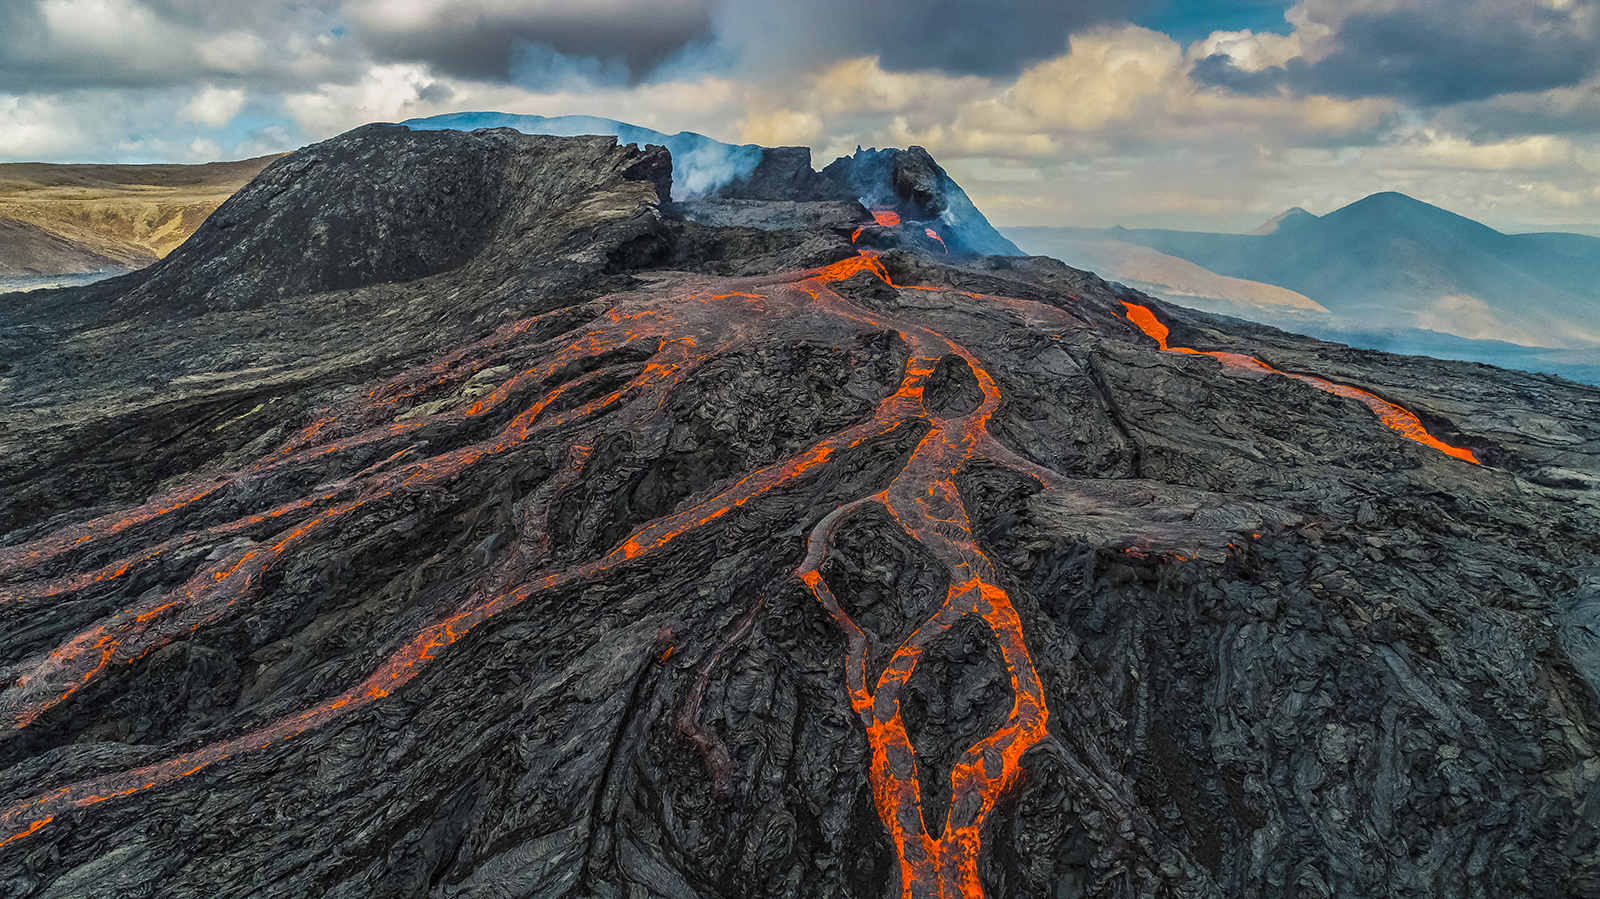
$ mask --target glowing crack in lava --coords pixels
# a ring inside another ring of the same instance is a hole
[[[805,558],[795,572],[847,637],[845,690],[866,731],[873,759],[868,777],[874,804],[896,849],[899,896],[980,897],[978,866],[987,822],[1008,790],[1020,780],[1022,754],[1046,736],[1047,708],[1016,611],[975,538],[955,478],[973,459],[1001,463],[1049,484],[1058,476],[1008,451],[985,428],[1002,395],[976,355],[945,335],[864,308],[837,294],[830,285],[864,271],[893,284],[877,256],[866,252],[812,273],[747,280],[725,293],[682,291],[630,300],[606,310],[575,337],[567,330],[541,364],[515,374],[471,404],[415,419],[395,416],[402,398],[419,402],[498,364],[501,352],[541,321],[523,321],[444,359],[386,382],[338,414],[326,415],[260,462],[217,481],[79,525],[0,554],[0,577],[33,570],[43,560],[141,528],[155,518],[196,513],[219,488],[333,456],[383,457],[304,498],[159,543],[84,575],[32,584],[12,601],[49,602],[151,563],[183,547],[239,537],[250,539],[194,573],[184,585],[107,616],[54,649],[18,664],[0,698],[0,726],[23,729],[116,666],[129,665],[165,644],[239,613],[261,593],[267,574],[312,534],[411,494],[443,488],[487,458],[556,440],[570,447],[544,508],[520,521],[521,536],[487,578],[442,618],[406,640],[367,676],[329,699],[268,724],[150,765],[63,786],[0,811],[0,847],[37,832],[63,813],[158,788],[237,755],[268,749],[389,696],[479,624],[532,598],[648,557],[685,535],[710,526],[777,489],[817,476],[833,460],[872,440],[920,421],[929,428],[888,488],[830,511],[811,529]],[[596,559],[562,568],[548,564],[546,521],[561,489],[582,479],[596,437],[658,422],[671,390],[704,362],[736,349],[776,321],[836,339],[840,322],[859,332],[896,332],[910,356],[896,390],[881,401],[870,419],[821,439],[790,459],[751,472],[690,508],[653,520]],[[995,635],[1015,697],[1003,727],[966,750],[954,764],[943,821],[924,819],[917,755],[899,711],[900,694],[929,644],[968,616],[981,620]],[[941,606],[898,647],[881,647],[851,617],[820,574],[831,537],[841,521],[868,505],[882,509],[947,568],[950,584]],[[546,414],[561,398],[599,380],[603,367],[561,383],[557,376],[577,362],[630,346],[654,350],[638,375],[606,395]],[[982,404],[966,415],[941,417],[925,406],[922,392],[941,359],[964,359],[982,391]],[[431,430],[463,434],[493,411],[522,409],[491,437],[426,458],[410,439],[425,418]],[[890,655],[875,681],[867,673],[886,648]]]
[[[897,212],[889,208],[879,207],[871,210],[874,226],[888,228],[897,227],[901,222],[901,218]],[[851,238],[852,244],[856,243],[868,226],[864,225],[854,229]]]
[[[1158,343],[1163,351],[1212,356],[1230,368],[1281,375],[1310,385],[1326,392],[1358,401],[1365,405],[1386,425],[1407,438],[1459,459],[1476,464],[1482,464],[1470,449],[1449,446],[1429,433],[1415,414],[1397,405],[1358,388],[1329,381],[1319,377],[1281,371],[1253,357],[1241,354],[1224,352],[1205,352],[1183,347],[1170,347],[1167,341],[1170,330],[1159,321],[1148,307],[1124,301],[1128,319]]]

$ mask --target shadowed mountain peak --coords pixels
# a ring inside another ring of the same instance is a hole
[[[1285,229],[1299,226],[1318,218],[1301,207],[1296,206],[1278,215],[1259,226],[1253,233],[1259,235],[1271,234]]]

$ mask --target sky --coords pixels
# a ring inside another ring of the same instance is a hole
[[[460,111],[604,116],[668,132],[692,130],[732,143],[811,146],[817,167],[858,147],[924,145],[996,224],[1156,227],[1242,232],[1295,205],[1320,215],[1381,190],[1396,190],[1508,231],[1573,230],[1600,235],[1600,0],[1000,0],[583,0],[5,0],[0,5],[0,161],[97,162],[202,162],[288,151],[365,123]]]

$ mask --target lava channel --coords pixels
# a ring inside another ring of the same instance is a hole
[[[1281,371],[1254,357],[1236,353],[1199,351],[1191,348],[1169,346],[1167,340],[1170,331],[1156,317],[1148,307],[1123,301],[1128,319],[1155,340],[1163,351],[1209,356],[1219,359],[1225,366],[1240,370],[1281,375],[1310,385],[1320,390],[1357,401],[1368,407],[1384,424],[1407,438],[1459,459],[1475,464],[1482,464],[1470,449],[1451,446],[1439,440],[1427,431],[1417,416],[1404,408],[1358,388],[1314,376]]]
[[[529,599],[637,562],[784,486],[815,476],[836,456],[914,422],[927,423],[928,431],[888,488],[827,513],[809,532],[807,554],[795,573],[847,636],[845,689],[873,750],[868,777],[874,804],[897,853],[896,887],[901,897],[981,898],[979,862],[990,817],[1022,775],[1022,755],[1046,736],[1048,710],[1016,610],[977,541],[954,479],[974,459],[1004,464],[1049,485],[1059,478],[1002,446],[985,428],[1002,395],[974,353],[943,334],[864,309],[834,292],[831,284],[866,271],[895,286],[877,256],[866,252],[802,277],[749,282],[751,292],[679,294],[641,301],[632,313],[613,307],[544,364],[520,373],[464,410],[433,413],[427,421],[463,430],[472,420],[538,387],[575,362],[635,343],[657,347],[643,371],[621,388],[555,416],[543,414],[555,400],[600,372],[550,387],[494,436],[429,458],[411,460],[414,444],[316,494],[231,523],[201,530],[196,538],[253,532],[264,539],[198,572],[179,591],[115,613],[47,654],[24,663],[0,705],[14,728],[23,728],[106,671],[234,613],[263,585],[266,570],[294,551],[306,535],[401,494],[443,487],[483,460],[540,439],[561,439],[571,447],[561,483],[580,478],[605,412],[614,429],[658,425],[668,393],[702,362],[741,346],[741,336],[777,316],[817,316],[898,333],[910,355],[897,390],[880,402],[872,418],[824,438],[788,460],[756,470],[689,509],[649,522],[598,559],[564,568],[543,567],[544,526],[556,495],[523,525],[525,532],[485,585],[463,598],[452,612],[407,640],[370,674],[334,697],[275,721],[154,764],[71,784],[0,810],[0,846],[23,839],[69,811],[156,789],[240,754],[263,750],[323,726],[395,692],[475,627]],[[995,633],[1015,697],[1003,727],[964,751],[952,770],[943,821],[924,819],[917,755],[899,711],[899,697],[927,646],[968,615],[982,620]],[[869,504],[881,507],[948,569],[950,585],[941,607],[893,651],[876,680],[867,676],[878,648],[835,598],[820,572],[833,534],[841,520]],[[941,419],[923,404],[923,391],[939,360],[955,354],[968,362],[984,397],[978,408],[963,416]],[[316,441],[342,431],[338,421],[319,421],[260,465],[285,465],[302,456],[395,440],[393,425],[372,425],[322,447]],[[429,382],[459,380],[437,364],[371,392],[351,420],[369,423],[371,410],[426,391]],[[78,526],[30,548],[48,555],[101,536]],[[96,521],[112,531],[155,511],[148,506]],[[162,514],[180,514],[179,505],[201,499],[198,491],[155,506]],[[23,570],[38,560],[31,552],[10,561]],[[50,589],[73,590],[79,585],[55,582]],[[270,536],[258,529],[283,526]]]

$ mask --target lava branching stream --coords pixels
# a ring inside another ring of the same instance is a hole
[[[325,701],[252,730],[146,766],[65,786],[0,810],[0,847],[38,831],[64,812],[159,788],[237,755],[265,750],[390,695],[475,627],[533,597],[641,560],[781,487],[815,477],[832,458],[915,422],[928,429],[888,488],[837,508],[814,525],[797,575],[847,637],[846,688],[870,742],[872,799],[897,852],[899,893],[908,896],[980,896],[978,865],[986,825],[1003,795],[1019,780],[1023,753],[1046,737],[1047,709],[1017,613],[974,536],[955,478],[974,459],[1000,463],[1050,484],[1057,476],[1007,450],[985,430],[1001,393],[979,359],[952,338],[867,309],[836,294],[831,285],[863,271],[890,280],[880,260],[867,252],[804,276],[739,283],[740,290],[626,297],[579,333],[558,338],[542,364],[510,376],[491,393],[455,410],[395,417],[402,403],[469,380],[505,347],[551,329],[543,318],[519,322],[442,360],[399,376],[300,432],[277,451],[243,470],[0,552],[0,576],[16,585],[3,602],[20,611],[123,577],[185,547],[219,545],[186,583],[104,617],[57,647],[9,669],[0,694],[0,725],[16,733],[116,667],[130,665],[175,640],[240,613],[305,538],[394,497],[446,486],[471,467],[529,444],[556,441],[571,448],[556,486],[580,480],[604,413],[612,426],[639,427],[662,416],[668,395],[687,374],[780,321],[897,333],[910,356],[899,383],[867,420],[821,439],[790,459],[751,472],[697,505],[644,524],[598,559],[559,568],[543,549],[550,503],[521,523],[524,538],[487,583],[402,645],[365,678]],[[1015,700],[1003,725],[956,759],[942,821],[925,818],[915,751],[900,713],[900,696],[925,649],[968,616],[981,620],[997,638]],[[880,647],[831,591],[822,574],[831,536],[854,513],[870,506],[884,511],[946,567],[950,585],[942,604],[899,647]],[[64,554],[89,554],[116,535],[136,535],[157,519],[190,514],[243,485],[338,455],[379,460],[288,503],[157,543],[81,575],[41,577]],[[923,403],[923,391],[941,359],[964,359],[983,393],[980,405],[964,414],[943,418]],[[599,370],[560,381],[575,365],[625,348],[649,359],[629,382],[597,398]],[[521,410],[490,437],[427,457],[417,432],[466,434],[486,422],[501,421],[521,404]]]
[[[1148,307],[1123,301],[1129,320],[1157,342],[1163,351],[1209,356],[1217,359],[1230,368],[1246,372],[1281,375],[1310,385],[1320,390],[1360,402],[1373,412],[1386,425],[1407,438],[1459,459],[1476,464],[1481,464],[1471,449],[1452,446],[1441,441],[1429,433],[1416,415],[1402,407],[1361,389],[1315,376],[1281,371],[1253,357],[1236,353],[1216,351],[1207,352],[1185,347],[1173,347],[1168,344],[1169,328],[1160,322]]]

